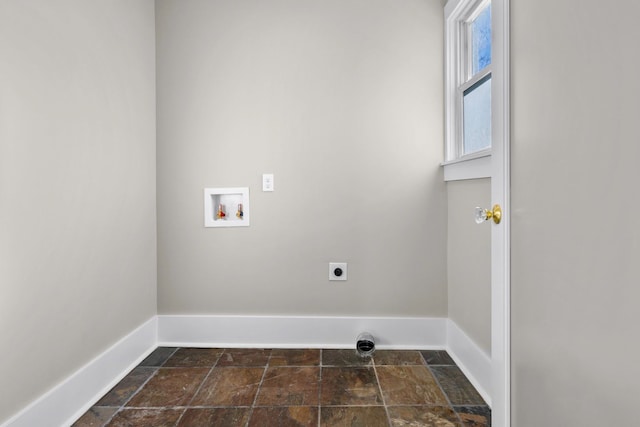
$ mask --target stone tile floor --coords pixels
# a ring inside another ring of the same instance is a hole
[[[409,351],[377,350],[371,358],[361,358],[352,350],[220,349],[174,348],[160,347],[134,369],[75,423],[74,427],[101,426],[161,427],[168,426],[247,426],[351,426],[375,427],[380,426],[432,426],[445,427],[490,426],[491,410],[445,351]]]

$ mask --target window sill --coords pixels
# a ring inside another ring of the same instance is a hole
[[[441,163],[444,169],[444,181],[450,181],[487,178],[491,177],[491,152],[487,152],[469,157]]]

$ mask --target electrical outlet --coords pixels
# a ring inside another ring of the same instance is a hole
[[[329,281],[347,281],[347,262],[329,262]]]

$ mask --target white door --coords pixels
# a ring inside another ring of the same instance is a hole
[[[492,168],[491,191],[492,203],[502,207],[502,218],[499,224],[491,223],[491,248],[492,264],[491,268],[492,344],[492,425],[499,427],[510,427],[510,291],[510,240],[509,229],[510,219],[509,180],[510,161],[509,151],[509,0],[492,0],[493,65],[492,104]]]

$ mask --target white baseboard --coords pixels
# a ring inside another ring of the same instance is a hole
[[[491,359],[450,319],[440,318],[364,317],[292,316],[177,315],[158,315],[158,345],[175,347],[262,348],[354,348],[357,335],[365,331],[369,332],[376,338],[376,349],[446,349],[487,403],[491,406]]]
[[[158,346],[229,347],[280,348],[354,348],[357,335],[365,331],[370,332],[376,338],[376,347],[382,349],[443,349],[446,345],[446,318],[352,317],[292,316],[219,316],[159,315],[158,320]]]
[[[66,426],[70,425],[93,405],[100,398],[122,379],[127,373],[137,365],[151,352],[155,349],[157,341],[157,319],[155,316],[113,345],[62,382],[33,402],[17,414],[4,423],[1,427]]]
[[[160,315],[153,317],[0,426],[5,427],[68,426],[74,422],[158,346],[244,348],[354,348],[357,335],[365,331],[369,332],[376,338],[376,347],[380,349],[446,349],[490,406],[491,360],[454,322],[446,318],[281,316],[226,316]]]
[[[489,406],[492,405],[490,392],[492,388],[492,367],[491,358],[473,341],[451,320],[447,318],[447,345],[446,347],[448,352]]]

